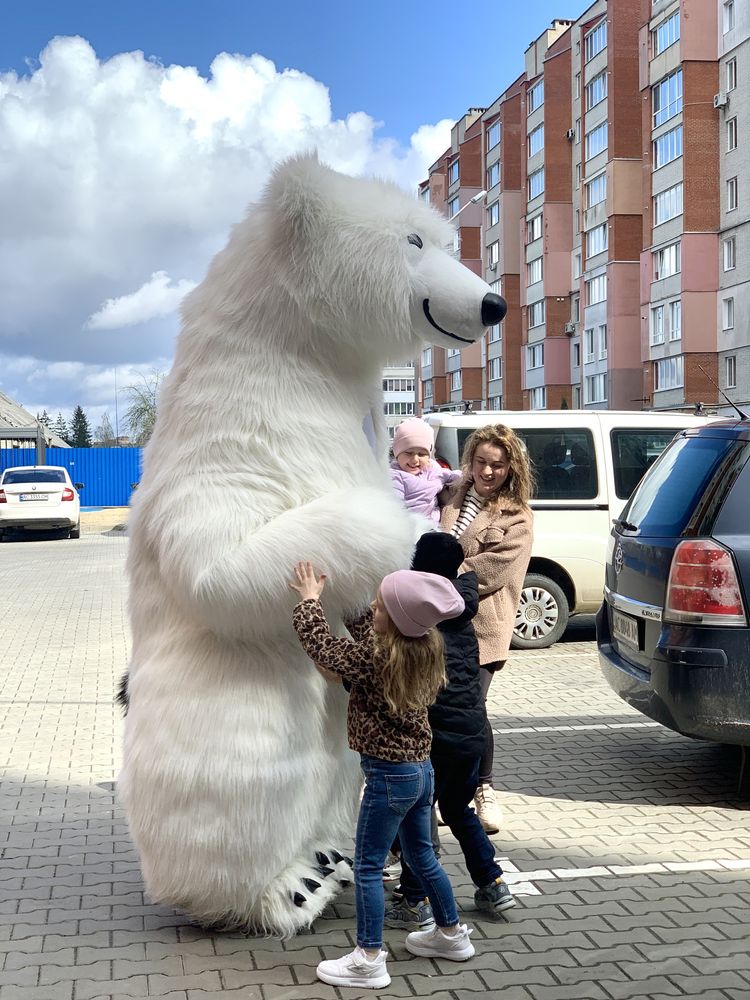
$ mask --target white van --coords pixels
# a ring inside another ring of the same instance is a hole
[[[430,413],[423,418],[434,428],[436,458],[458,469],[464,443],[475,428],[497,423],[509,426],[524,440],[537,481],[534,500],[534,545],[516,619],[511,648],[545,648],[556,642],[566,629],[570,615],[594,613],[602,602],[605,560],[611,525],[644,473],[680,429],[701,424],[716,418],[675,412],[550,410],[542,411],[479,411],[462,414],[451,412]]]

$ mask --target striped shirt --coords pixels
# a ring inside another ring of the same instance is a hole
[[[484,505],[484,501],[476,492],[473,486],[468,491],[463,501],[459,515],[451,530],[450,534],[458,539],[475,518]]]

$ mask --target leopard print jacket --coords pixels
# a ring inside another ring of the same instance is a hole
[[[348,742],[352,750],[391,762],[415,762],[428,760],[430,754],[431,734],[426,707],[396,715],[387,706],[378,683],[377,661],[375,657],[371,610],[357,620],[346,623],[352,638],[333,636],[319,600],[306,599],[294,607],[293,624],[299,639],[308,656],[317,664],[351,684],[348,712]]]

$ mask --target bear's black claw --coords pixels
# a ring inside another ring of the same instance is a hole
[[[350,867],[353,867],[353,861],[350,857],[343,856],[342,860],[347,863]]]
[[[330,863],[328,856],[324,853],[319,851],[314,854],[319,865],[324,866],[328,866]]]
[[[309,891],[314,893],[317,889],[321,887],[321,883],[309,878],[303,878],[302,881],[304,885]]]
[[[341,879],[340,878],[339,883],[342,888],[346,888],[350,886],[352,884],[351,880],[347,879]]]
[[[331,856],[333,860],[336,864],[344,860],[344,858],[337,850],[331,850]]]
[[[295,906],[301,907],[306,901],[306,897],[299,892],[295,892],[293,896],[293,901]]]
[[[328,877],[330,875],[334,873],[334,869],[330,867],[324,866],[320,866],[316,868],[316,869],[320,875],[324,877]]]

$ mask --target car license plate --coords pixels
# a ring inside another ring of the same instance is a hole
[[[614,638],[631,646],[636,649],[639,649],[638,628],[638,624],[637,619],[623,614],[613,609],[612,616],[612,631]]]
[[[46,494],[38,494],[35,493],[31,494],[19,494],[19,501],[23,502],[26,501],[47,501],[50,495]]]

